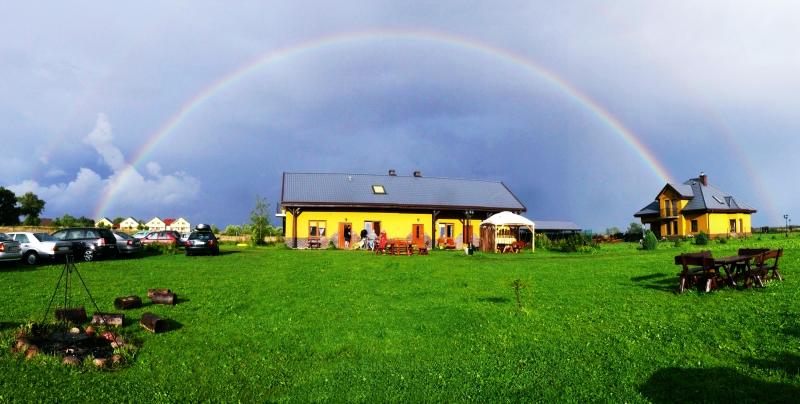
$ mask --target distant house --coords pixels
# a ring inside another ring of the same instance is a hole
[[[640,218],[643,224],[648,225],[658,238],[680,237],[705,233],[712,237],[747,235],[751,234],[751,214],[756,212],[755,209],[721,190],[709,184],[707,176],[702,172],[699,177],[690,179],[682,184],[666,184],[656,196],[655,200],[633,215]]]
[[[119,228],[122,230],[129,231],[138,230],[140,224],[141,223],[132,217],[129,217],[119,223]]]
[[[164,221],[157,217],[155,217],[148,221],[145,225],[149,231],[162,231],[166,230],[166,226],[167,226]]]
[[[283,173],[280,207],[281,208],[287,245],[298,249],[314,245],[326,246],[330,243],[344,248],[344,233],[350,228],[351,246],[358,242],[362,230],[376,234],[386,231],[388,238],[404,239],[417,245],[432,247],[440,243],[459,248],[467,244],[478,245],[480,241],[480,222],[493,214],[503,211],[523,212],[527,209],[502,182],[490,181],[423,177],[418,171],[411,176],[399,176],[391,169],[387,175],[317,173]]]
[[[176,219],[165,219],[164,222],[166,224],[167,230],[172,230],[176,231],[180,233],[187,233],[191,232],[191,224],[184,218],[180,217]]]
[[[114,224],[111,220],[105,217],[102,217],[95,222],[95,227],[98,227],[113,228]]]

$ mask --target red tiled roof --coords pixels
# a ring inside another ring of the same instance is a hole
[[[171,218],[167,218],[162,221],[168,226],[170,225],[177,219]]]

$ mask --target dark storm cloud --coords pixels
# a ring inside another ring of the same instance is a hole
[[[106,156],[81,140],[93,130],[98,113],[104,113],[114,130],[106,146],[130,160],[149,138],[203,88],[261,54],[334,34],[381,29],[435,30],[487,43],[542,64],[587,94],[628,126],[680,182],[705,170],[716,184],[759,208],[755,223],[777,223],[779,213],[792,209],[796,195],[783,166],[798,148],[796,110],[800,60],[793,41],[800,33],[791,18],[800,11],[794,2],[673,2],[666,6],[637,2],[506,2],[474,3],[440,2],[241,2],[235,3],[195,2],[116,4],[82,2],[51,6],[47,12],[17,3],[0,17],[0,34],[11,39],[0,44],[0,81],[5,165],[0,181],[8,185],[28,183],[58,192],[77,180],[100,194],[120,170],[109,166]],[[379,38],[353,41],[297,53],[263,67],[217,93],[189,114],[145,159],[130,187],[153,186],[160,178],[189,179],[193,188],[183,199],[165,198],[157,209],[137,203],[133,190],[123,187],[107,215],[180,215],[221,225],[244,222],[258,193],[276,204],[282,171],[362,172],[381,173],[392,167],[405,174],[418,169],[431,176],[481,178],[504,181],[526,203],[533,218],[571,219],[588,228],[624,227],[663,185],[625,140],[584,105],[530,70],[489,54],[433,41]],[[54,196],[45,214],[86,213],[86,200]]]

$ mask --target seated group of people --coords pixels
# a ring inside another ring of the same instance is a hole
[[[367,249],[365,250],[385,249],[388,242],[386,231],[381,231],[380,237],[377,237],[374,231],[365,229],[361,231],[359,242],[353,245],[353,249]],[[345,238],[346,245],[349,249],[350,240],[349,239],[349,235],[346,231]]]

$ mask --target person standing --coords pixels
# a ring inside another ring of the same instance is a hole
[[[352,235],[351,227],[348,223],[348,225],[345,225],[344,232],[344,245],[345,249],[349,249],[351,239]]]
[[[367,239],[368,231],[365,227],[360,233],[360,240],[362,250],[367,248]]]

